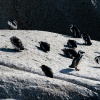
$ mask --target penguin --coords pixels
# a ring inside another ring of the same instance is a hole
[[[69,39],[67,43],[67,46],[74,49],[75,48],[77,48],[77,44],[75,40],[71,40]]]
[[[9,29],[14,30],[16,30],[18,25],[17,26],[17,21],[13,19],[11,19],[6,23],[8,23]]]
[[[89,35],[88,34],[84,32],[83,34],[82,32],[82,37],[85,42],[84,44],[87,45],[92,45],[91,39]]]
[[[65,49],[61,49],[66,56],[73,59],[73,56],[74,58],[77,54],[76,50],[72,49],[68,49],[64,48]]]
[[[41,41],[39,42],[41,50],[44,50],[42,51],[46,52],[50,51],[50,44],[46,42]]]
[[[100,62],[100,56],[96,56],[95,58],[95,62],[99,64]]]
[[[68,67],[73,68],[75,68],[76,71],[79,71],[79,69],[77,69],[79,63],[83,55],[82,54],[86,52],[84,52],[80,50],[79,50],[77,55],[76,56],[72,61],[72,64]]]
[[[42,65],[41,68],[44,73],[47,77],[53,78],[53,73],[52,69],[45,65]]]
[[[24,47],[21,40],[15,36],[14,36],[10,38],[10,40],[12,44],[15,48],[16,50],[21,51],[19,50],[24,50]]]
[[[75,25],[71,24],[70,29],[70,30],[73,34],[73,37],[76,38],[81,38],[81,35],[80,31]]]

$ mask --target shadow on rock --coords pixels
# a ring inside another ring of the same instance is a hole
[[[73,71],[75,69],[66,68],[68,69],[63,69],[60,71],[61,73],[66,74]]]
[[[5,48],[0,48],[0,51],[7,52],[22,52],[15,49]]]
[[[60,55],[63,57],[65,57],[67,58],[74,59],[66,55],[58,53]]]
[[[92,68],[96,68],[100,69],[100,67],[96,66],[91,66]]]
[[[42,51],[46,53],[46,51],[42,50],[40,47],[36,46],[38,50]]]
[[[77,43],[77,45],[87,46],[91,46],[89,45],[87,45],[84,43]]]
[[[68,47],[68,45],[64,45],[64,47]]]
[[[77,43],[77,45],[84,45],[85,47],[85,44],[83,43]]]
[[[100,52],[93,52],[96,53],[100,54]]]

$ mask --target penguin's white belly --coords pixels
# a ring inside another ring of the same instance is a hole
[[[12,22],[8,21],[8,25],[12,26],[11,27],[11,28],[16,29],[17,29],[17,24],[16,26],[11,23]]]

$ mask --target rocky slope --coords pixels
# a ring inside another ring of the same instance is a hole
[[[65,36],[59,34],[42,31],[26,31],[20,30],[22,31],[14,30],[16,31],[4,30],[0,30],[0,82],[0,100],[9,98],[17,100],[77,100],[100,100],[100,65],[96,64],[94,60],[94,57],[100,54],[100,42],[99,42],[92,40],[93,45],[91,46],[86,46],[80,44],[83,43],[83,40],[81,39],[76,38],[76,39],[69,37],[65,35]],[[81,62],[78,67],[81,71],[75,71],[74,69],[70,69],[69,66],[73,60],[62,56],[62,54],[63,54],[61,50],[66,44],[68,40],[69,39],[73,39],[77,41],[80,45],[78,45],[77,51],[80,50],[85,51],[85,55],[83,57]],[[9,38],[13,36],[16,36],[21,39],[24,45],[27,50],[25,50],[21,52],[15,52]],[[44,64],[48,66],[53,70],[54,74],[54,78],[52,79],[45,76],[40,67],[40,66]],[[50,52],[47,53],[43,52],[37,48],[39,46],[38,42],[41,41],[45,41],[49,43],[50,43],[51,48]]]

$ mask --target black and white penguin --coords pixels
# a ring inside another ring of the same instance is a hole
[[[75,48],[77,48],[77,42],[75,40],[71,40],[69,39],[67,43],[67,46],[74,49]]]
[[[86,53],[82,51],[78,51],[78,53],[74,59],[72,60],[72,64],[68,67],[73,68],[75,68],[76,71],[79,71],[79,69],[77,69],[79,63],[83,55],[81,54]]]
[[[11,19],[6,23],[8,23],[9,29],[16,30],[18,26],[17,23],[18,22],[13,19]]]
[[[44,73],[47,77],[53,78],[53,73],[52,69],[45,65],[42,65],[41,68]]]
[[[79,29],[75,26],[71,24],[70,29],[70,30],[73,34],[73,37],[76,38],[81,38],[81,34]]]
[[[15,36],[14,36],[10,38],[10,40],[12,44],[15,48],[16,50],[21,51],[19,50],[24,50],[24,47],[21,40]]]
[[[50,44],[46,42],[40,41],[42,42],[39,42],[41,50],[44,50],[42,51],[46,52],[50,51]]]
[[[77,54],[76,50],[72,49],[68,49],[64,48],[65,49],[61,49],[66,56],[70,58],[72,58],[76,56]]]
[[[88,34],[84,32],[83,34],[82,32],[82,37],[85,42],[85,45],[92,45],[91,39],[89,35]]]
[[[95,58],[95,62],[99,64],[100,64],[100,56],[96,56]]]

